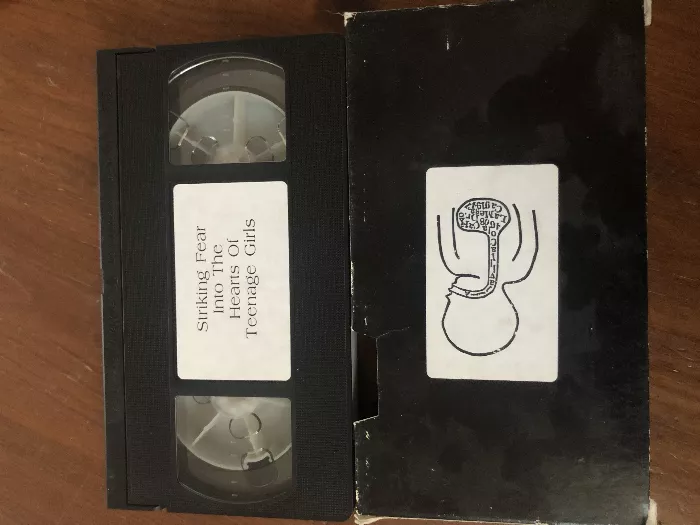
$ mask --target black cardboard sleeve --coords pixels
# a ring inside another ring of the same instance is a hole
[[[352,14],[347,16],[347,52],[353,330],[375,339],[378,357],[379,416],[355,423],[357,511],[367,515],[460,520],[641,524],[648,510],[648,407],[644,24],[641,2],[523,0],[482,5]],[[559,171],[559,378],[551,383],[430,379],[426,373],[425,316],[426,170],[438,166],[488,166],[554,163]]]

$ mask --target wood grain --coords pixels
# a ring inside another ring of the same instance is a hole
[[[109,511],[104,507],[104,471],[97,203],[95,49],[230,39],[246,35],[276,35],[343,31],[340,11],[447,3],[404,0],[169,0],[0,0],[0,315],[0,524],[196,524],[253,523],[250,519]],[[648,31],[648,153],[649,267],[652,446],[652,497],[659,503],[661,521],[667,525],[700,524],[700,213],[700,30],[700,4],[692,0],[666,0],[655,3],[654,21]]]

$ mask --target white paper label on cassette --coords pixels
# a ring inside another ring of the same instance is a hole
[[[183,379],[220,380],[258,380],[285,381],[291,376],[288,207],[286,183],[281,181],[267,182],[180,184],[174,187],[174,223],[177,359],[177,375]]]
[[[552,165],[516,165],[510,166],[432,168],[426,174],[426,346],[427,372],[431,378],[550,382],[556,380],[558,371],[558,169]]]

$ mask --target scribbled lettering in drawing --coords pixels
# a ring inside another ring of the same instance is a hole
[[[507,293],[505,286],[524,281],[531,273],[537,257],[539,242],[535,209],[522,218],[516,204],[511,205],[513,212],[501,201],[489,198],[474,198],[466,201],[456,209],[451,209],[450,227],[447,233],[443,231],[445,221],[442,216],[437,215],[437,238],[441,259],[445,267],[455,278],[446,297],[447,302],[442,321],[443,330],[447,339],[458,351],[473,355],[492,355],[505,349],[515,340],[521,319],[517,310]],[[470,245],[478,247],[478,253],[459,254],[460,236],[485,236],[485,244],[482,237]],[[509,242],[503,242],[502,235],[508,227],[517,229],[517,246],[514,235],[509,235]],[[445,233],[451,236],[451,250],[445,240]]]

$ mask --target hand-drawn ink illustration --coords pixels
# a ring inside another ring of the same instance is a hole
[[[480,197],[468,199],[458,207],[452,209],[449,217],[437,215],[437,245],[443,265],[455,278],[446,296],[447,301],[442,319],[442,326],[445,336],[454,348],[464,353],[476,356],[488,356],[502,351],[509,347],[516,337],[520,323],[520,317],[516,306],[510,298],[506,287],[522,282],[529,277],[536,263],[539,247],[539,240],[536,211],[530,209],[522,216],[515,202],[509,206],[497,199]],[[517,247],[514,235],[500,235],[508,228],[517,228]]]

